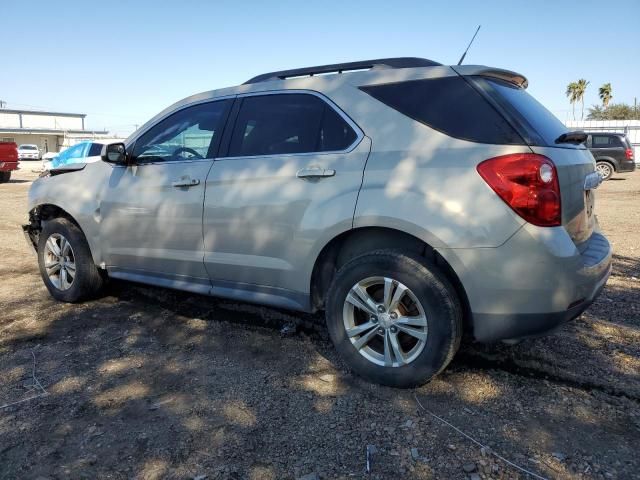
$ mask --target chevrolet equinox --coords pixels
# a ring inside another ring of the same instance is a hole
[[[578,316],[593,302],[610,275],[612,251],[594,216],[594,191],[601,182],[583,132],[571,132],[527,92],[527,78],[515,72],[483,66],[447,66],[421,58],[391,58],[266,73],[237,86],[194,95],[168,107],[123,142],[103,146],[102,161],[61,166],[34,182],[29,193],[29,223],[22,228],[37,253],[42,279],[54,299],[73,303],[95,296],[108,277],[307,312],[324,310],[329,334],[343,360],[356,373],[372,381],[401,388],[422,384],[444,369],[454,355],[464,334],[482,343],[536,336]]]

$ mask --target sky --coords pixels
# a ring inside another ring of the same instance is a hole
[[[0,99],[7,103],[6,108],[25,108],[87,114],[86,128],[105,129],[124,136],[175,101],[195,93],[238,84],[258,74],[276,70],[375,58],[413,56],[428,58],[446,64],[456,64],[479,23],[481,29],[466,58],[465,64],[481,64],[518,71],[529,79],[529,92],[564,121],[572,118],[571,107],[564,93],[569,82],[584,78],[590,82],[585,98],[585,108],[599,102],[597,90],[604,83],[612,83],[614,102],[633,103],[636,96],[640,102],[640,0],[578,1],[461,1],[343,0],[249,1],[145,1],[57,1],[3,0],[0,28]],[[575,112],[580,119],[580,105]]]

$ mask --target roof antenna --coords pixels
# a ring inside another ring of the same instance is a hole
[[[481,25],[479,25],[469,44],[461,57],[457,65],[461,65],[469,49],[476,37],[481,27]]]

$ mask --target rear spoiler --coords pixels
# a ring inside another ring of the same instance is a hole
[[[525,76],[513,71],[477,65],[459,65],[450,67],[460,75],[465,76],[469,76],[474,75],[495,78],[511,83],[525,89],[528,87],[528,81]]]

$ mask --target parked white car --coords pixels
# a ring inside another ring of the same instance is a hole
[[[18,146],[18,152],[19,160],[40,160],[41,156],[40,151],[36,145],[32,144],[23,144]]]

